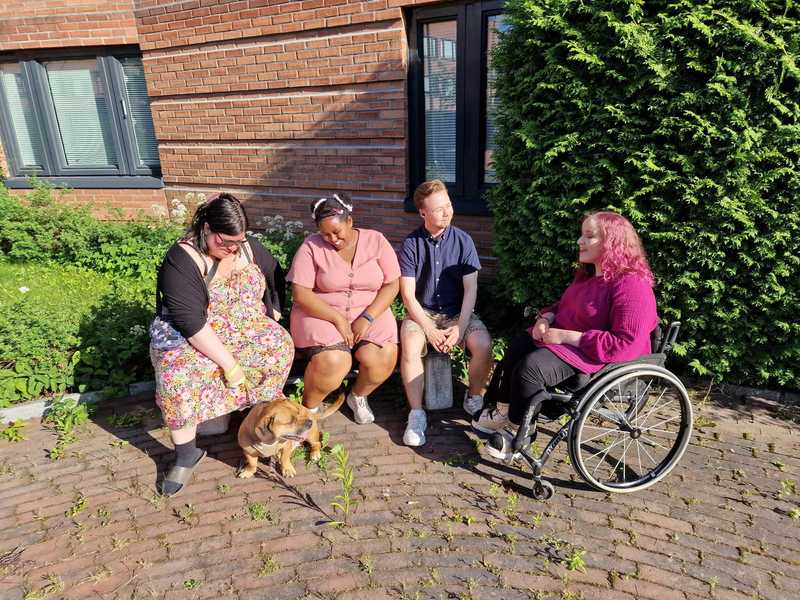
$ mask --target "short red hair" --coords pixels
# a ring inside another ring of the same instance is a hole
[[[600,266],[605,280],[611,280],[629,273],[638,275],[653,285],[654,279],[641,239],[628,219],[618,213],[607,211],[594,211],[586,214],[583,220],[594,219],[597,223],[602,235],[602,256]],[[581,265],[578,272],[578,276],[594,276],[594,265]]]

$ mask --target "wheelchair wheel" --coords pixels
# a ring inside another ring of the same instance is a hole
[[[581,477],[594,488],[609,492],[631,492],[645,489],[665,477],[681,459],[691,438],[693,418],[691,404],[684,386],[676,376],[664,368],[636,365],[612,373],[593,390],[583,403],[571,428],[568,446],[571,459]]]

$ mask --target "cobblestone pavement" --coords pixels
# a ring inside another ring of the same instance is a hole
[[[796,415],[780,414],[778,406],[757,400],[728,405],[716,395],[698,402],[698,428],[684,460],[667,479],[642,493],[609,495],[586,488],[567,462],[564,444],[547,466],[557,494],[545,503],[525,495],[525,479],[512,467],[495,464],[479,451],[462,412],[455,410],[431,414],[427,446],[417,450],[401,445],[405,414],[395,382],[373,400],[377,423],[357,427],[346,408],[326,423],[332,443],[344,443],[354,468],[357,508],[348,525],[336,529],[325,522],[340,487],[330,458],[326,470],[299,462],[298,475],[287,486],[263,467],[258,478],[240,481],[234,475],[240,457],[234,434],[238,418],[229,433],[200,440],[210,453],[183,494],[168,501],[154,494],[156,478],[171,456],[170,444],[153,411],[134,427],[121,427],[120,415],[154,407],[149,397],[114,403],[117,417],[101,410],[60,461],[50,461],[45,451],[55,445],[55,435],[34,420],[24,429],[27,441],[0,443],[0,599],[43,598],[257,598],[270,599],[311,598],[518,598],[691,600],[710,597],[726,600],[799,598],[800,559],[800,496],[795,486],[800,468]]]

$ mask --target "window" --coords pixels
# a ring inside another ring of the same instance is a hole
[[[484,193],[497,181],[492,161],[495,144],[495,119],[497,103],[494,87],[496,74],[491,65],[491,52],[499,40],[499,35],[507,26],[502,13],[502,0],[488,1],[419,9],[412,12],[409,21],[409,88],[410,190],[427,179],[438,178],[446,182],[456,210],[463,214],[488,214]],[[407,210],[414,210],[410,197],[406,203]]]
[[[26,177],[35,176],[76,187],[161,187],[158,147],[154,132],[141,57],[121,52],[114,54],[47,57],[30,57],[11,62],[0,62],[0,112],[3,140],[11,176],[6,182],[9,187],[27,187]]]

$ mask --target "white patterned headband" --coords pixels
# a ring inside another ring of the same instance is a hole
[[[334,199],[348,212],[353,212],[353,206],[342,201],[338,194],[333,194],[332,197]],[[323,197],[316,201],[311,210],[312,218],[316,219],[316,212],[320,205],[330,199]],[[343,215],[345,212],[345,210],[339,209],[332,209],[335,214],[339,215]]]

